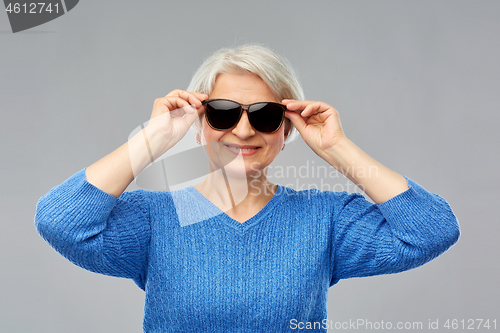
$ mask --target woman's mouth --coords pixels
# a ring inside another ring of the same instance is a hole
[[[257,150],[261,148],[257,146],[243,145],[227,144],[223,143],[224,146],[228,148],[228,150],[232,152],[232,153],[239,154],[241,153],[243,156],[247,156],[252,155],[257,152]]]

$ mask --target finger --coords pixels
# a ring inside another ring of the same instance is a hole
[[[306,120],[299,114],[295,112],[291,111],[286,111],[284,116],[291,120],[293,124],[301,135],[302,137],[307,125]]]
[[[307,123],[309,117],[304,117],[302,116],[302,112],[303,110],[299,108],[295,110],[290,110],[287,105],[287,111],[286,109],[285,115],[285,117],[287,113],[291,113],[296,114],[300,117]]]
[[[288,111],[295,111],[293,112],[300,114],[307,122],[307,120],[310,116],[315,114],[310,111],[315,109],[313,108],[317,108],[320,102],[312,101],[307,101],[287,100],[289,99],[281,101],[286,105]]]
[[[312,103],[314,103],[314,101],[304,101],[292,100],[288,99],[282,101],[285,106],[286,104],[286,106],[288,110],[297,112],[297,113],[301,114],[304,109],[309,105]]]
[[[304,108],[308,105],[312,103],[314,103],[317,101],[302,100],[302,101],[290,99],[286,99],[282,101],[282,103],[293,109]]]
[[[198,117],[198,113],[195,111],[198,110],[193,107],[192,105],[184,109],[191,109],[191,112],[187,112],[189,110],[186,110],[186,114],[185,115],[182,120],[185,121],[187,127],[190,127],[195,121]]]
[[[189,104],[187,101],[179,97],[175,97],[171,96],[173,97],[166,98],[162,101],[163,103],[163,105],[167,106],[170,112],[172,112],[180,108],[182,108],[188,106]]]
[[[191,94],[193,94],[195,96],[201,101],[208,99],[208,95],[206,94],[201,93],[197,92],[191,92]]]
[[[283,99],[281,102],[281,104],[287,105],[288,104],[293,102],[297,100],[291,99]]]
[[[174,111],[178,109],[189,106],[189,103],[182,98],[173,96],[168,97],[159,98],[155,101],[153,109],[152,118],[163,114],[169,112],[173,112],[175,114],[180,113]]]
[[[197,109],[202,107],[201,101],[196,95],[190,92],[185,91],[185,90],[176,89],[165,96],[167,97],[172,96],[176,96],[181,98],[185,100],[196,107]]]
[[[301,105],[303,104],[299,103],[303,101],[299,101],[290,99],[284,99],[280,102],[287,107],[287,111],[292,111],[297,112],[300,114],[305,106],[301,107]]]
[[[287,100],[283,100],[282,103],[286,106],[288,110],[293,111],[301,111],[309,104],[305,101]]]
[[[287,100],[283,100],[282,103],[286,105],[289,110],[295,111],[300,110],[304,110],[307,106],[312,105],[317,105],[321,104],[325,110],[329,108],[331,108],[331,106],[325,103],[317,101],[307,101]]]
[[[309,117],[328,110],[328,106],[326,104],[319,102],[311,102],[313,103],[307,105],[304,109],[301,114],[304,117]]]
[[[171,112],[170,110],[170,115],[173,117],[183,117],[187,114],[197,114],[196,110],[197,110],[195,105],[191,104],[187,101],[182,99],[183,98],[179,98],[172,101],[172,107],[174,108]]]

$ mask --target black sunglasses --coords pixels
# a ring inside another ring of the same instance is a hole
[[[255,130],[265,133],[272,133],[278,130],[283,122],[286,106],[282,104],[273,102],[261,102],[250,104],[241,104],[232,100],[222,99],[208,99],[201,102],[205,107],[208,124],[215,130],[226,130],[235,126],[239,121],[244,110],[247,112],[248,118],[251,125]]]

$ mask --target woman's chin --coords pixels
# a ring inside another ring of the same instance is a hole
[[[246,182],[253,179],[260,179],[264,175],[264,171],[260,167],[260,163],[254,161],[250,161],[245,158],[240,156],[232,160],[227,164],[212,160],[212,164],[215,166],[215,169],[223,169],[225,176],[231,178],[243,180]]]
[[[257,169],[257,170],[253,168],[250,164],[238,165],[234,165],[234,163],[231,163],[223,167],[225,173],[227,177],[246,179],[251,178],[253,179],[258,178],[262,175],[262,171]]]

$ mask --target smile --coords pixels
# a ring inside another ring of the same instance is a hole
[[[246,156],[254,154],[260,147],[252,146],[242,146],[226,144],[222,144],[226,147],[232,152],[238,154],[239,154],[241,151],[242,155]]]

